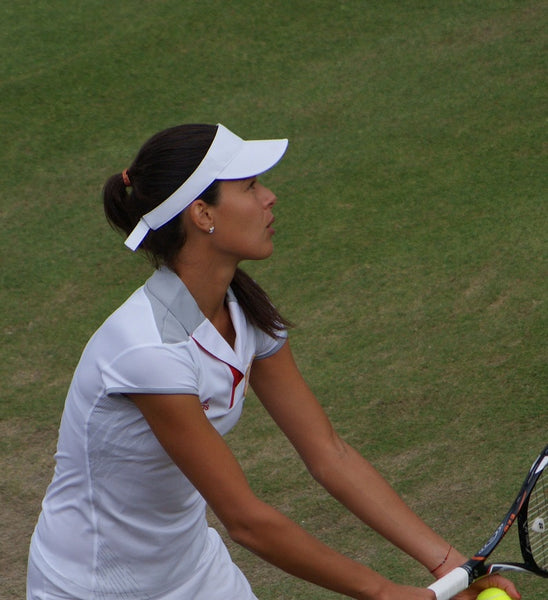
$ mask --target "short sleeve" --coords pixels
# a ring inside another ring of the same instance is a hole
[[[159,344],[137,346],[126,350],[115,357],[108,365],[104,365],[102,369],[104,384],[107,395],[134,393],[183,394],[198,395],[198,377],[196,365],[192,355],[190,344],[167,345]]]
[[[276,353],[285,343],[287,339],[287,330],[279,330],[274,338],[263,331],[256,329],[256,346],[255,359],[264,359]]]

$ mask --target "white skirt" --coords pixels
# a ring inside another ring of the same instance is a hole
[[[191,578],[175,589],[154,594],[139,595],[139,600],[258,600],[253,593],[247,580],[238,567],[234,564],[226,547],[219,535],[213,528],[208,529],[208,549]],[[29,557],[27,576],[27,600],[136,600],[135,595],[124,592],[113,594],[97,593],[81,588],[67,577],[65,586],[59,576],[48,577],[46,569],[40,567],[41,559],[34,554],[32,548]]]

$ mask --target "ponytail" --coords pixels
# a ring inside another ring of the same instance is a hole
[[[107,181],[103,189],[103,201],[105,216],[112,227],[126,235],[130,234],[141,218],[149,209],[143,207],[143,202],[136,185],[132,183],[132,192],[128,193],[124,177],[124,173],[128,176],[126,172],[111,176]],[[165,265],[170,266],[185,242],[186,235],[178,215],[159,229],[149,231],[141,245],[141,249],[155,268]]]
[[[130,199],[123,177],[123,173],[119,173],[111,176],[104,185],[103,192],[103,203],[105,215],[110,225],[115,229],[125,233],[131,231],[136,223],[139,219],[141,215],[134,214],[133,216]]]

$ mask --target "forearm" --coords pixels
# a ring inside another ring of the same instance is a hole
[[[364,600],[383,597],[383,590],[393,585],[380,575],[367,567],[337,552],[316,539],[295,523],[268,505],[257,501],[251,509],[245,512],[245,517],[236,524],[229,527],[229,533],[234,540],[272,564],[295,576],[347,596]]]
[[[322,486],[361,520],[388,540],[431,570],[443,563],[450,545],[420,519],[404,502],[376,469],[350,446],[340,439],[337,444],[317,463],[319,466],[310,465],[311,473]],[[465,558],[453,549],[446,561],[447,566],[459,564]],[[434,574],[439,576],[446,570],[441,568]]]
[[[403,502],[374,468],[337,435],[324,411],[297,369],[288,344],[274,355],[255,363],[251,373],[251,384],[272,417],[294,446],[314,477],[337,499],[365,523],[431,570],[440,564],[447,553],[449,545],[414,514]],[[456,565],[463,557],[452,551],[449,565]],[[440,569],[435,572],[438,577],[444,570]]]

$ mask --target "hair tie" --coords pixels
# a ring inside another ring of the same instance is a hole
[[[131,187],[131,182],[128,173],[128,169],[124,169],[122,173],[122,178],[125,186],[127,187]]]

